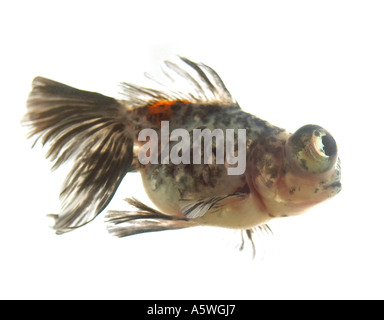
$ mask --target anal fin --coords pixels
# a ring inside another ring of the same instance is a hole
[[[134,198],[129,198],[125,200],[131,205],[138,209],[134,211],[109,211],[106,217],[109,224],[108,229],[109,232],[118,237],[123,237],[142,233],[185,228],[192,226],[189,222],[188,224],[189,219],[171,216],[163,213],[148,206]]]

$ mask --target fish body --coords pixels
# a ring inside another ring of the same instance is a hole
[[[54,81],[39,77],[34,80],[25,121],[31,128],[31,136],[35,135],[45,144],[51,144],[46,157],[55,162],[54,169],[73,157],[74,165],[64,184],[61,196],[63,205],[61,213],[56,216],[56,233],[64,233],[87,223],[105,209],[125,175],[130,172],[140,172],[145,190],[157,209],[148,206],[134,198],[128,199],[129,204],[137,208],[133,211],[110,211],[107,216],[111,224],[110,231],[118,236],[125,236],[144,232],[174,229],[205,225],[247,230],[264,225],[271,219],[299,214],[312,206],[333,196],[341,190],[340,175],[340,162],[338,158],[336,142],[330,133],[317,125],[306,125],[292,134],[242,110],[233,98],[216,72],[206,65],[196,63],[181,57],[182,66],[171,62],[166,62],[169,71],[164,73],[171,79],[180,78],[190,84],[192,89],[187,92],[164,91],[123,83],[125,98],[118,100],[97,93],[79,90]]]

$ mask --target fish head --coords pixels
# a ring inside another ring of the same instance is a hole
[[[271,148],[271,143],[268,138],[252,152],[257,153],[255,169],[251,175],[252,184],[251,188],[257,195],[264,210],[272,216],[290,216],[300,214],[310,207],[332,197],[341,191],[341,168],[336,141],[330,133],[320,126],[314,125],[305,125],[292,134],[284,132],[279,138],[272,139],[274,148]]]

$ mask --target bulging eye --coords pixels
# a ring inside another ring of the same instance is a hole
[[[336,142],[330,133],[321,127],[316,125],[307,125],[302,127],[298,130],[289,138],[286,149],[288,160],[293,163],[302,170],[315,174],[324,172],[334,167],[337,159],[337,147]]]

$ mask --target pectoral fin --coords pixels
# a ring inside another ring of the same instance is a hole
[[[203,216],[207,212],[222,207],[224,200],[233,197],[242,198],[246,195],[242,193],[235,193],[231,194],[203,199],[201,199],[196,201],[182,200],[186,202],[181,208],[181,212],[186,218],[191,219]]]

